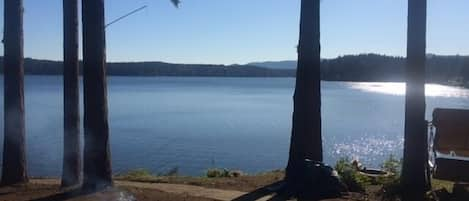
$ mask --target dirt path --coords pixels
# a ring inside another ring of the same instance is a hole
[[[191,197],[198,197],[205,198],[222,201],[228,201],[235,200],[247,194],[246,192],[237,191],[233,190],[227,190],[213,189],[202,187],[189,185],[179,184],[155,183],[147,183],[124,181],[115,181],[116,187],[131,187],[135,188],[156,190],[168,193],[187,195]],[[49,185],[58,185],[59,181],[55,179],[35,179],[30,182],[36,184]],[[267,201],[273,196],[269,195],[256,199],[260,201]]]

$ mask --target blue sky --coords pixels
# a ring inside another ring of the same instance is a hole
[[[110,21],[142,5],[148,5],[148,8],[107,28],[107,61],[162,61],[180,63],[189,63],[242,64],[254,61],[277,60],[288,60],[297,58],[295,48],[298,38],[298,31],[300,0],[183,0],[180,9],[175,9],[168,0],[106,0],[106,21]],[[406,44],[406,32],[407,0],[322,0],[321,11],[321,31],[322,57],[331,58],[346,54],[375,53],[398,56],[405,56]],[[469,55],[469,0],[428,0],[428,47],[427,52],[446,55],[455,54]],[[62,0],[24,0],[25,8],[25,56],[42,59],[62,60]],[[3,15],[0,15],[0,27],[3,27]],[[3,12],[3,0],[0,8]],[[3,54],[3,45],[0,51]]]

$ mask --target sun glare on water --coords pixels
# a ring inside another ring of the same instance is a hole
[[[405,83],[379,82],[369,83],[362,82],[364,83],[349,83],[347,84],[350,88],[365,91],[393,95],[398,95],[400,96],[405,95],[406,89]],[[426,84],[425,88],[425,92],[426,96],[431,97],[469,97],[469,90],[464,88],[458,87],[441,85],[437,84]]]

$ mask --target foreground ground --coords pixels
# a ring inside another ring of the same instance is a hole
[[[99,200],[106,201],[131,201],[135,200],[144,201],[176,201],[180,200],[195,201],[226,200],[244,201],[265,200],[286,200],[283,198],[279,197],[264,188],[279,181],[283,178],[282,172],[270,172],[268,173],[252,176],[242,176],[234,178],[215,178],[193,177],[151,177],[147,176],[117,177],[115,181],[116,187],[103,192],[83,195],[71,194],[64,194],[59,188],[59,180],[55,179],[32,179],[29,184],[12,187],[6,187],[0,188],[0,201],[52,201],[56,200],[85,201]],[[380,186],[369,186],[366,193],[350,193],[339,199],[331,199],[328,201],[381,201],[382,199],[377,194],[381,188]]]
[[[234,178],[170,177],[156,177],[116,178],[116,188],[110,189],[104,192],[84,195],[76,195],[70,196],[59,189],[59,180],[55,179],[32,179],[29,184],[0,188],[0,201],[52,201],[56,200],[85,201],[97,200],[110,201],[130,201],[134,200],[143,201],[179,201],[177,200],[198,201],[229,200],[243,201],[264,200],[286,200],[276,196],[263,188],[279,181],[283,178],[283,174],[279,172],[272,172],[253,176],[243,176]],[[370,200],[368,196],[364,194],[350,194],[341,199],[333,199],[333,201],[354,200],[352,201]]]

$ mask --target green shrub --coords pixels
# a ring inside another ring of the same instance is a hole
[[[239,177],[244,175],[244,173],[240,171],[231,171],[227,169],[223,169],[213,168],[207,170],[206,175],[209,178],[228,178]]]
[[[402,191],[400,183],[400,172],[402,165],[402,160],[399,160],[394,157],[394,155],[390,155],[388,159],[385,160],[381,166],[382,169],[386,171],[391,173],[392,174],[386,177],[379,177],[377,181],[377,184],[382,185],[381,191],[378,193],[380,194],[384,201],[391,201],[398,200],[400,196]]]
[[[395,156],[391,154],[388,159],[385,160],[381,166],[382,169],[396,175],[400,173],[401,164],[402,164],[401,160],[398,160],[394,157]]]
[[[156,176],[152,174],[149,170],[143,169],[134,169],[136,170],[131,170],[127,172],[121,174],[117,174],[116,176],[117,178],[122,179],[134,181],[146,181],[151,180],[156,177]]]
[[[383,201],[391,201],[398,200],[399,196],[400,198],[401,192],[400,177],[396,176],[393,176],[391,177],[381,181],[382,183],[383,181],[381,190],[378,194],[382,197]]]
[[[335,169],[339,175],[339,176],[341,180],[347,187],[349,191],[356,192],[364,192],[366,187],[367,186],[371,184],[371,179],[368,177],[359,173],[353,166],[348,158],[342,158],[340,159],[339,159],[335,166]]]
[[[151,182],[155,182],[161,180],[161,178],[165,177],[169,177],[178,176],[179,170],[178,166],[170,169],[166,172],[160,172],[155,174],[150,171],[146,169],[136,169],[126,172],[115,175],[116,178],[121,179],[134,181]]]
[[[206,173],[206,176],[209,178],[214,178],[227,177],[228,174],[226,170],[225,170],[214,168],[210,169],[208,169]]]
[[[339,174],[339,176],[344,172],[351,168],[353,168],[351,163],[350,162],[349,158],[345,157],[346,158],[341,158],[337,161],[335,166],[334,168]]]
[[[343,183],[346,184],[350,191],[361,192],[365,191],[366,186],[371,185],[383,185],[383,191],[387,194],[392,194],[397,191],[398,191],[398,187],[400,175],[401,161],[396,159],[393,155],[390,155],[388,159],[385,160],[381,166],[382,169],[386,171],[391,173],[390,175],[375,177],[370,177],[360,173],[352,164],[348,158],[343,158],[339,159],[335,166],[335,169],[338,173]]]
[[[150,177],[154,175],[148,170],[144,169],[134,169],[136,170],[131,170],[124,174],[124,176],[129,177],[141,178],[142,177]]]

